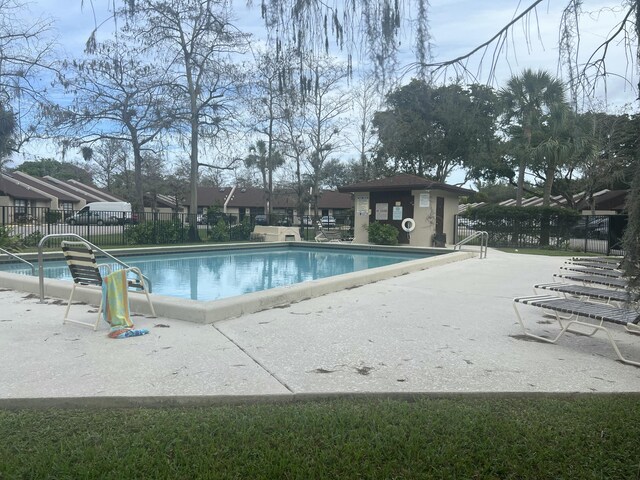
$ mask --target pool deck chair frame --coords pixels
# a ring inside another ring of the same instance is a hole
[[[552,295],[537,295],[513,298],[513,306],[518,321],[526,336],[548,343],[556,343],[567,331],[584,335],[591,336],[600,331],[604,332],[621,362],[640,367],[640,361],[631,360],[623,356],[611,333],[608,328],[604,326],[605,322],[621,325],[630,333],[640,334],[640,312],[611,306],[601,303],[594,303],[573,299],[569,299]],[[561,329],[555,338],[548,338],[533,334],[525,327],[522,317],[518,308],[518,304],[523,304],[548,310],[553,311]],[[570,329],[574,324],[591,329],[590,333]],[[560,313],[570,314],[572,319],[563,322]]]
[[[601,264],[603,264],[608,267],[613,268],[618,268],[622,265],[623,259],[622,257],[572,257],[571,261],[576,262],[595,262]]]
[[[315,238],[315,242],[332,242],[351,243],[352,239],[348,239],[343,237],[343,232],[340,230],[327,230],[321,227],[319,231]]]
[[[568,266],[583,267],[601,270],[610,271],[620,271],[620,269],[617,265],[604,263],[600,262],[576,261],[572,260],[573,261],[566,261],[564,265]]]
[[[615,289],[625,289],[628,284],[626,278],[608,277],[597,275],[583,275],[576,273],[566,272],[568,273],[553,274],[554,277],[575,282],[580,282],[584,285],[591,284],[601,285]]]
[[[91,327],[95,332],[100,321],[103,307],[103,301],[102,296],[100,303],[95,323],[85,322],[69,318],[69,313],[77,286],[92,286],[101,288],[103,283],[103,277],[99,269],[102,268],[108,273],[112,272],[110,266],[106,264],[98,265],[96,261],[95,253],[87,243],[79,241],[63,241],[61,244],[64,256],[71,273],[73,280],[73,285],[62,324],[73,323],[84,326]],[[137,290],[145,294],[152,314],[155,318],[155,310],[152,303],[141,271],[135,267],[122,268],[128,273],[131,272],[135,278],[128,280],[128,286]]]
[[[578,273],[578,274],[593,275],[616,278],[621,278],[624,273],[618,270],[614,270],[598,268],[592,268],[579,266],[574,264],[572,265],[566,264],[565,266],[561,266],[560,269],[562,271],[566,271]]]
[[[613,304],[615,306],[623,307],[624,303],[629,303],[633,301],[628,292],[624,290],[616,290],[591,286],[555,282],[553,283],[546,283],[533,285],[537,295],[537,289],[552,291],[562,293],[567,299],[569,295],[586,299],[596,300],[606,304]]]

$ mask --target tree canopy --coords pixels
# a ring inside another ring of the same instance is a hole
[[[15,170],[34,176],[39,177],[50,176],[57,179],[64,180],[74,179],[87,184],[92,183],[92,177],[89,171],[79,166],[69,162],[61,162],[48,158],[37,161],[26,161],[19,165]]]
[[[440,182],[445,182],[455,167],[467,168],[470,176],[491,175],[497,165],[492,164],[497,157],[500,142],[496,135],[498,110],[497,97],[491,88],[481,85],[462,86],[455,84],[443,86],[434,86],[422,80],[415,80],[391,93],[386,97],[388,109],[375,113],[373,124],[380,141],[378,155],[397,164],[395,170],[422,176],[427,175]]]

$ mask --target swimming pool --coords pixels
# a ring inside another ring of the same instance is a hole
[[[348,273],[394,264],[400,262],[424,258],[434,254],[367,250],[351,250],[343,248],[321,249],[308,246],[296,248],[287,245],[269,248],[249,249],[238,249],[184,253],[169,253],[121,256],[121,260],[132,266],[138,267],[151,281],[153,293],[203,301],[216,300]],[[44,277],[71,281],[69,270],[63,260],[45,262]],[[21,274],[30,274],[30,268],[19,264],[0,267],[4,271]],[[98,263],[110,263],[99,259]]]
[[[210,323],[300,301],[449,263],[472,258],[474,253],[419,247],[386,247],[361,244],[346,245],[326,243],[280,242],[282,243],[165,247],[154,247],[132,250],[121,249],[108,252],[127,263],[141,267],[144,274],[151,277],[154,308],[159,316],[203,323]],[[39,290],[38,277],[31,275],[30,270],[11,262],[0,264],[0,287],[37,294]],[[67,299],[73,283],[58,278],[69,278],[67,265],[49,257],[44,263],[46,274],[44,288],[46,297]],[[80,301],[96,305],[100,303],[100,290],[93,288],[79,288],[74,297]],[[149,313],[144,296],[130,295],[131,310],[141,313]],[[228,284],[226,298],[212,287],[211,281]],[[234,261],[254,257],[252,267],[241,266]],[[158,277],[153,263],[158,257],[164,265]],[[302,258],[293,261],[292,253],[300,254]],[[24,256],[28,260],[38,263],[34,256]],[[60,258],[61,254],[56,252],[49,255]],[[108,263],[99,257],[97,263]],[[255,290],[256,284],[264,289]],[[282,278],[289,283],[280,284]],[[170,296],[180,292],[180,297]]]

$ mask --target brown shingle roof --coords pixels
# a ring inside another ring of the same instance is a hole
[[[626,207],[626,201],[628,193],[628,190],[607,190],[594,195],[595,206],[597,210],[612,210],[623,211]],[[585,210],[590,208],[590,203],[588,198],[584,198],[577,206],[577,210]]]
[[[407,174],[399,174],[394,176],[380,179],[343,186],[338,188],[339,192],[355,192],[378,191],[402,190],[415,189],[428,189],[441,190],[464,195],[472,193],[472,190],[437,182],[418,176]]]
[[[64,190],[71,194],[81,198],[88,202],[105,201],[98,197],[84,190],[70,185],[63,181],[49,176],[41,178],[48,183],[59,188]]]
[[[59,190],[53,189],[51,184],[40,178],[33,177],[23,173],[16,175],[10,175],[15,179],[25,184],[40,190],[57,198],[62,201],[75,203],[79,201],[76,197],[70,195]]]
[[[318,200],[318,208],[344,209],[348,209],[353,207],[353,199],[351,193],[342,193],[338,191],[322,191]]]
[[[36,192],[27,185],[19,185],[15,183],[8,177],[3,174],[0,177],[0,191],[4,195],[19,199],[37,200],[50,201],[51,199],[37,192]]]
[[[265,207],[265,194],[263,189],[255,187],[235,188],[228,204],[229,207],[241,208],[261,208]],[[231,193],[233,187],[198,187],[198,204],[202,207],[209,207],[214,205],[223,206],[228,197]],[[341,193],[334,191],[323,191],[318,200],[318,208],[338,208],[345,209],[352,208],[353,202],[351,195],[347,193]],[[285,191],[277,191],[273,191],[272,202],[272,208],[296,208],[297,200],[295,194]],[[185,205],[190,206],[190,199],[186,198]]]
[[[111,202],[114,201],[124,201],[126,200],[111,193],[105,189],[93,185],[85,184],[73,179],[69,179],[66,183],[70,185],[97,197],[101,199],[99,201]]]
[[[261,188],[249,187],[247,188],[236,188],[232,197],[229,202],[229,206],[240,208],[259,208],[265,206],[265,193]],[[272,207],[280,207],[276,205],[277,195],[274,194],[272,201],[273,202]]]
[[[222,206],[231,190],[231,187],[216,188],[218,187],[198,187],[198,206],[209,207],[216,205]],[[190,206],[190,198],[188,195],[184,203]]]

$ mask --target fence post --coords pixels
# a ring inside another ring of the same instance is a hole
[[[453,239],[453,244],[455,245],[457,242],[458,224],[458,215],[454,215],[454,220]]]

